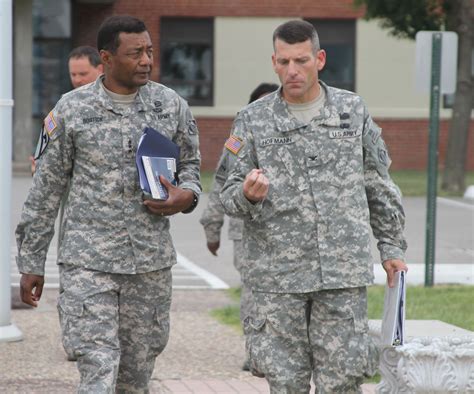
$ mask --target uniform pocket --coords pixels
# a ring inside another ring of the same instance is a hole
[[[256,318],[251,316],[247,316],[244,321],[244,333],[246,337],[246,349],[248,357],[249,363],[249,367],[250,371],[254,376],[261,377],[265,376],[261,368],[258,361],[259,357],[257,356],[258,352],[257,353],[258,346],[262,341],[262,335],[266,322],[266,318]]]
[[[374,365],[374,358],[376,361],[377,357],[373,352],[369,352],[370,345],[367,325],[366,321],[363,321],[354,317],[352,321],[353,332],[349,334],[348,338],[346,362],[346,371],[348,376],[360,377],[365,376],[372,376],[376,370],[376,365]]]
[[[81,343],[81,329],[80,320],[82,319],[84,312],[84,304],[68,297],[61,293],[58,300],[58,309],[60,324],[62,332],[62,340],[63,346],[68,358],[77,358],[76,354],[75,354]]]
[[[152,338],[150,346],[151,353],[156,357],[164,350],[167,344],[169,339],[170,323],[170,317],[169,312],[170,306],[167,302],[165,305],[161,305],[155,308],[155,315],[153,320],[153,324],[151,338]]]
[[[265,159],[260,164],[265,171],[270,184],[269,191],[264,206],[263,218],[269,219],[276,215],[288,212],[293,213],[299,206],[300,193],[299,192],[308,188],[307,183],[300,168],[299,162],[285,146],[274,146],[271,148],[267,148],[265,152]]]

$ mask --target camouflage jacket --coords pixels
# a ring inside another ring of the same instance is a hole
[[[100,78],[96,82],[84,86],[64,95],[45,120],[45,128],[50,136],[50,141],[42,157],[33,180],[33,185],[23,208],[21,219],[16,231],[18,250],[17,264],[20,272],[44,275],[44,265],[47,251],[54,232],[54,224],[61,198],[69,179],[70,189],[64,208],[64,228],[58,258],[58,264],[65,263],[105,272],[130,274],[148,272],[171,266],[177,259],[170,235],[168,218],[151,214],[143,204],[135,158],[136,148],[145,126],[151,126],[171,139],[181,147],[180,160],[178,168],[179,186],[200,194],[199,168],[200,162],[197,127],[185,101],[169,88],[151,81],[140,88],[133,104],[126,109],[116,106],[104,90]]]
[[[370,249],[370,228],[377,239],[382,261],[394,258],[404,259],[406,244],[403,234],[404,224],[404,213],[399,189],[392,181],[388,173],[390,162],[380,129],[372,120],[362,99],[354,93],[322,85],[326,91],[326,101],[319,114],[307,124],[303,124],[290,114],[279,90],[244,108],[235,120],[232,135],[238,138],[236,160],[221,193],[221,198],[227,214],[244,218],[243,246],[248,264],[244,280],[255,290],[274,292],[308,292],[318,290],[365,286],[373,283],[373,265]],[[263,202],[252,204],[243,195],[242,183],[247,173],[254,168],[262,168],[270,183],[269,194]]]
[[[216,242],[220,241],[220,237],[221,229],[224,223],[224,208],[220,199],[220,193],[228,175],[229,165],[232,158],[229,151],[225,148],[224,149],[218,163],[218,164],[209,195],[208,203],[202,214],[200,222],[203,225],[206,236],[207,242]],[[242,236],[243,224],[242,220],[231,216],[229,223],[228,236],[229,240],[241,240]]]

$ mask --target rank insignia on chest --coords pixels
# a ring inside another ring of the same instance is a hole
[[[239,138],[233,135],[231,135],[227,140],[224,146],[227,149],[234,154],[237,155],[240,150],[243,146],[243,141]]]
[[[51,111],[44,120],[44,128],[50,137],[52,136],[57,128],[57,124],[54,118],[52,111]]]
[[[154,106],[153,111],[157,113],[161,113],[163,110],[162,106],[162,102],[158,100],[154,101]]]

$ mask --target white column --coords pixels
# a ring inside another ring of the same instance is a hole
[[[22,334],[16,326],[11,323],[11,303],[10,242],[11,193],[12,179],[12,110],[13,106],[12,91],[12,0],[0,0],[0,52],[3,56],[0,65],[0,141],[0,217],[2,221],[0,228],[0,341],[13,341],[22,339]]]

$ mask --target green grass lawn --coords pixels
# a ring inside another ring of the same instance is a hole
[[[474,332],[474,286],[441,285],[428,288],[417,286],[407,286],[406,318],[420,320],[440,320]],[[427,176],[425,171],[406,170],[404,171],[391,171],[391,175],[394,181],[400,188],[404,196],[426,196]],[[240,310],[238,304],[240,296],[240,289],[234,287],[228,291],[231,299],[236,303],[211,311],[211,315],[223,324],[229,325],[242,332],[239,318]],[[368,289],[368,319],[381,319],[383,311],[384,286],[373,286]],[[201,179],[204,192],[209,192],[212,182],[213,172],[201,172]],[[474,172],[466,172],[466,185],[474,185]],[[365,383],[376,383],[380,381],[380,375],[376,374],[372,379],[367,379]],[[441,191],[438,186],[438,196],[459,196]],[[442,174],[438,173],[438,185],[441,181]]]
[[[209,193],[211,186],[214,174],[214,172],[208,171],[201,171],[200,176],[201,174],[201,183],[202,189],[204,193]]]
[[[405,170],[401,171],[390,171],[391,175],[394,181],[400,188],[404,196],[423,196],[426,194],[427,184],[427,175],[425,171],[409,170]],[[201,180],[204,193],[205,192],[209,192],[211,185],[214,172],[204,171],[201,174]],[[474,185],[474,171],[466,172],[466,179],[465,181],[466,185]],[[438,196],[459,196],[459,194],[451,194],[441,191],[438,186]],[[438,175],[438,184],[441,184],[442,175],[440,172]]]
[[[438,285],[433,287],[411,286],[407,286],[406,319],[429,320],[439,320],[474,332],[474,286],[460,285]],[[233,288],[228,290],[230,297],[235,303],[229,305],[223,308],[215,309],[211,313],[216,319],[222,323],[230,325],[240,330],[239,311],[238,301],[240,296],[240,289]],[[381,319],[383,311],[384,286],[373,286],[368,289],[368,315],[369,319]]]
[[[427,183],[427,174],[425,171],[407,170],[401,171],[390,171],[393,180],[400,188],[404,196],[422,196],[426,195]],[[455,194],[442,191],[440,187],[442,176],[441,171],[438,175],[438,195],[440,196],[453,197],[463,195],[461,194]],[[474,185],[474,171],[466,172],[465,182],[466,186],[470,185]]]
[[[406,319],[431,320],[439,320],[474,332],[474,286],[462,285],[438,285],[433,287],[411,286],[407,286],[406,315]],[[369,319],[380,319],[383,312],[384,286],[372,286],[368,292],[368,313]]]
[[[420,320],[440,320],[474,332],[474,286],[452,285],[440,285],[432,287],[407,286],[406,318]],[[211,311],[212,316],[222,323],[231,326],[242,333],[239,317],[240,310],[238,305],[240,294],[240,288],[232,288],[228,290],[229,297],[236,303]],[[368,289],[368,315],[369,319],[381,319],[383,311],[384,290],[384,286],[373,286]],[[374,377],[366,379],[364,383],[378,383],[381,378],[378,373]]]

